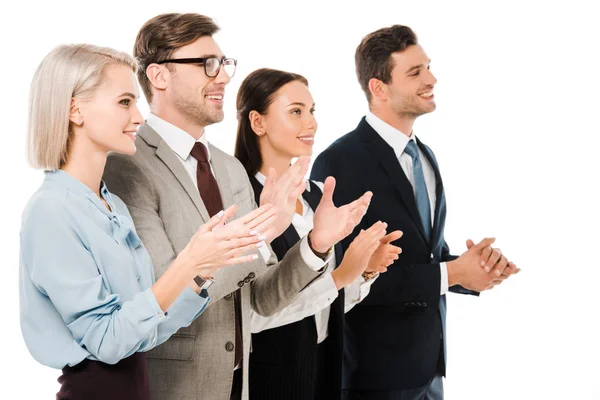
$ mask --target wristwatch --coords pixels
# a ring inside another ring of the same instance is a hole
[[[315,255],[322,259],[322,260],[326,260],[330,255],[332,252],[334,247],[333,246],[328,249],[327,252],[323,253],[317,251],[313,248],[310,237],[311,230],[307,236],[308,245]]]
[[[201,291],[200,296],[205,297],[209,296],[208,295],[207,289],[216,281],[212,278],[202,278],[201,276],[197,275],[194,279],[195,282],[199,287]]]
[[[373,271],[371,272],[364,272],[363,271],[362,276],[365,281],[367,281],[375,277],[378,273],[377,271]]]

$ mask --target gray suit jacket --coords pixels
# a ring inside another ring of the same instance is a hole
[[[235,343],[234,304],[232,293],[238,290],[241,299],[244,360],[243,398],[248,398],[248,362],[251,343],[250,320],[250,307],[263,316],[273,314],[290,303],[295,295],[320,274],[307,266],[300,254],[299,246],[295,246],[278,265],[273,255],[266,265],[262,257],[253,262],[226,267],[215,274],[216,281],[209,290],[211,300],[208,307],[200,317],[188,327],[182,328],[166,342],[148,353],[148,370],[153,400],[184,400],[188,399],[225,400],[230,398],[234,366],[234,354],[231,344]],[[137,151],[133,157],[116,154],[109,155],[103,179],[110,191],[118,195],[127,205],[140,237],[151,256],[157,279],[162,275],[200,226],[210,218],[195,186],[178,157],[153,129],[145,125],[138,130]],[[235,203],[238,207],[236,218],[256,208],[253,191],[245,171],[238,160],[210,145],[211,161],[225,208]]]

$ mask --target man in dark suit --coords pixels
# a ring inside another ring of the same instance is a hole
[[[442,179],[434,153],[413,134],[413,124],[417,117],[435,110],[433,91],[436,80],[429,68],[430,61],[411,29],[405,26],[397,25],[368,34],[358,46],[355,57],[358,80],[368,99],[370,112],[360,122],[356,129],[337,140],[316,159],[311,178],[319,181],[333,175],[337,181],[335,203],[345,203],[368,190],[374,193],[370,208],[356,231],[341,243],[345,250],[358,232],[378,220],[387,222],[390,230],[404,231],[401,256],[382,278],[373,283],[370,295],[346,315],[343,399],[443,399],[442,377],[445,373],[445,323],[447,291],[474,294],[493,287],[519,270],[497,250],[491,247],[495,239],[487,238],[477,244],[467,240],[468,251],[458,257],[452,256],[444,239],[446,209]]]

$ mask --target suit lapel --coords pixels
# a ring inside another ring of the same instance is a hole
[[[177,180],[187,193],[199,212],[204,222],[209,220],[208,212],[202,201],[198,190],[192,181],[188,173],[178,157],[174,152],[149,125],[144,125],[138,129],[138,135],[150,145],[156,148],[156,154],[171,171]]]
[[[231,190],[232,186],[230,183],[229,174],[226,167],[224,160],[220,151],[209,143],[210,152],[211,156],[211,163],[215,174],[215,178],[217,182],[221,196],[222,203],[224,208],[230,207],[233,203],[233,195]]]
[[[441,176],[436,159],[432,151],[417,138],[417,143],[422,152],[426,155],[428,161],[434,171],[436,182],[436,202],[434,214],[434,220],[432,230],[432,234],[431,247],[433,251],[438,249],[433,247],[436,246],[442,242],[445,222],[446,210],[445,198]],[[441,252],[441,245],[440,250]]]
[[[430,239],[426,235],[424,231],[416,203],[412,186],[401,167],[393,149],[363,118],[357,129],[359,131],[367,150],[378,160],[392,182],[401,198],[403,203],[414,222],[418,228],[425,242],[429,243]]]

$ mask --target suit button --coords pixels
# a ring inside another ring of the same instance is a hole
[[[246,283],[250,283],[251,281],[251,279],[247,277],[247,278],[244,279],[245,284]]]
[[[229,300],[233,297],[231,293],[224,296],[224,298],[228,300]]]
[[[225,346],[226,351],[231,352],[234,350],[234,344],[231,342],[227,342]]]
[[[427,302],[423,302],[422,305],[422,307],[427,307]]]
[[[416,302],[416,306],[419,307],[421,307],[421,302]]]
[[[238,283],[238,287],[240,287],[240,288],[244,286],[244,281],[239,281]]]
[[[248,278],[253,279],[254,279],[256,275],[254,275],[256,274],[252,272],[248,275]]]

